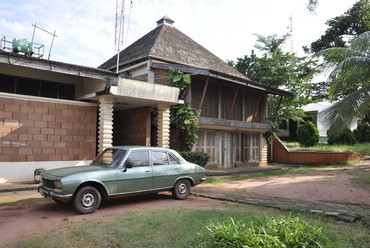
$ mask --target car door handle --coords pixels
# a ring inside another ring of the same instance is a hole
[[[148,171],[144,171],[147,172],[151,172],[151,170],[146,170]]]

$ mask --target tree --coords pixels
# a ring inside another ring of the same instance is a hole
[[[311,43],[310,48],[306,47],[302,48],[308,53],[315,53],[322,50],[333,47],[345,47],[349,43],[345,40],[353,37],[370,30],[370,0],[359,0],[347,11],[342,15],[332,18],[325,23],[329,26],[324,35],[323,35],[317,40]],[[308,1],[311,3],[312,0]],[[314,3],[318,1],[313,1]]]
[[[330,83],[329,92],[329,100],[339,100],[332,106],[324,111],[326,124],[332,124],[330,129],[333,134],[340,134],[346,128],[348,128],[351,122],[359,118],[363,119],[370,124],[370,31],[358,35],[353,39],[348,48],[329,48],[315,54],[316,57],[321,56],[325,59],[321,67],[330,72],[328,79]]]
[[[316,9],[319,3],[319,1],[317,0],[308,0],[307,5],[306,3],[306,8],[311,12],[315,12]]]
[[[239,71],[245,75],[250,79],[257,82],[289,91],[296,95],[294,98],[284,98],[278,113],[279,119],[290,120],[288,119],[301,120],[304,116],[304,111],[299,107],[318,100],[324,97],[320,92],[320,87],[325,86],[309,82],[315,72],[316,61],[307,59],[306,57],[297,57],[294,53],[284,52],[282,48],[288,36],[278,37],[275,35],[266,36],[257,35],[257,44],[255,47],[262,52],[262,56],[258,56],[252,51],[250,56],[246,55],[241,58],[237,58],[237,62],[231,61],[227,61]],[[272,120],[280,100],[280,96],[269,95],[268,103],[269,105],[269,118]]]
[[[319,131],[311,121],[306,121],[299,125],[297,131],[297,135],[298,141],[301,145],[305,147],[309,147],[317,145],[319,141]]]

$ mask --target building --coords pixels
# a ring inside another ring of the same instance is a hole
[[[332,106],[334,103],[327,101],[323,101],[321,102],[308,104],[302,107],[304,111],[306,116],[303,121],[311,121],[315,125],[319,132],[320,139],[319,142],[327,142],[328,138],[327,136],[327,132],[330,127],[325,121],[325,110]],[[283,139],[288,140],[297,140],[297,128],[300,123],[296,121],[290,120],[288,122],[284,122],[280,127],[280,131],[278,132],[278,136]],[[355,121],[350,125],[350,129],[353,130],[357,128],[357,122]]]
[[[151,136],[152,108],[158,108],[158,143],[162,146],[169,146],[169,106],[179,103],[178,98],[178,88],[157,84],[152,84],[126,79],[113,72],[106,70],[81,66],[36,58],[25,55],[18,55],[3,49],[0,52],[0,182],[28,181],[33,180],[33,173],[36,168],[52,168],[88,164],[95,157],[98,152],[113,144],[120,145],[151,145]]]
[[[267,145],[263,135],[266,131],[271,130],[270,122],[267,118],[267,94],[272,94],[289,97],[293,96],[288,92],[254,82],[243,75],[180,31],[174,27],[174,21],[166,16],[157,22],[157,27],[132,44],[120,53],[119,60],[119,73],[129,78],[157,85],[170,85],[170,81],[165,72],[171,70],[178,70],[191,75],[192,82],[187,91],[186,101],[191,102],[192,107],[198,110],[199,117],[198,143],[193,150],[208,152],[211,156],[211,161],[207,166],[230,168],[249,165],[261,165],[267,163]],[[114,56],[98,68],[116,72],[117,62],[117,56]],[[171,140],[176,140],[176,132],[171,132]],[[179,147],[176,143],[170,143],[173,148]]]
[[[193,150],[209,152],[212,159],[208,166],[230,168],[249,165],[262,165],[267,163],[267,144],[262,134],[272,129],[267,116],[267,94],[291,97],[289,92],[253,82],[174,27],[171,18],[165,17],[157,21],[157,27],[131,45],[120,53],[119,70],[116,74],[116,55],[98,68],[94,68],[47,60],[37,57],[15,54],[3,47],[0,51],[0,182],[29,181],[33,179],[33,173],[36,168],[51,168],[87,164],[104,148],[114,145],[154,145],[178,149],[178,138],[176,130],[170,131],[170,121],[169,112],[170,106],[183,103],[178,99],[179,89],[170,86],[170,80],[165,74],[170,70],[179,70],[191,75],[192,83],[187,90],[186,99],[199,112],[199,141]],[[157,126],[152,125],[156,119]]]

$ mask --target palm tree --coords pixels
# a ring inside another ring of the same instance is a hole
[[[316,57],[321,56],[325,59],[322,65],[324,71],[330,72],[328,79],[330,83],[329,92],[329,100],[333,101],[338,100],[335,104],[324,112],[326,124],[331,125],[330,132],[334,134],[340,134],[345,128],[349,127],[350,123],[360,118],[366,120],[370,125],[370,30],[359,35],[352,40],[349,47],[343,48],[341,47],[329,48],[315,54]]]

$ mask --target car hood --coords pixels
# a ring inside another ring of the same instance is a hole
[[[57,177],[64,177],[76,174],[88,172],[92,172],[96,171],[107,170],[107,168],[103,166],[95,166],[90,165],[86,166],[77,166],[60,168],[48,170],[44,172],[42,176],[46,177],[50,176]]]

